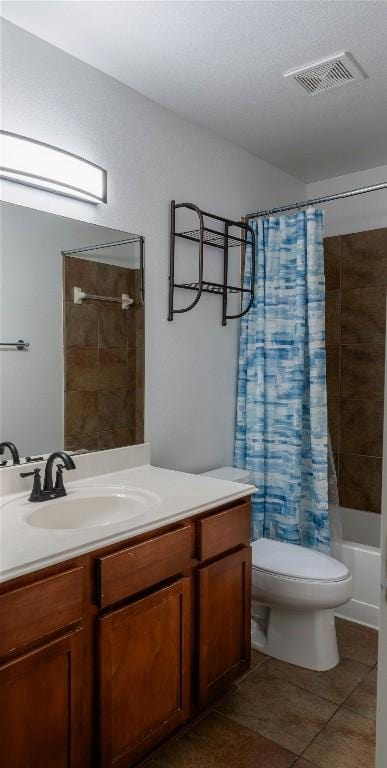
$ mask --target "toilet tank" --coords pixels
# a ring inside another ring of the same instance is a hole
[[[221,467],[202,473],[203,476],[212,477],[217,479],[226,480],[234,482],[243,483],[248,484],[252,482],[252,478],[251,473],[247,470],[240,469],[226,466],[227,467]]]

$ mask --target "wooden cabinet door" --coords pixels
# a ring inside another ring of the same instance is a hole
[[[250,666],[251,638],[251,548],[248,546],[200,569],[198,573],[199,583],[199,635],[198,639],[199,669],[199,705],[205,705],[225,689],[232,681]]]
[[[42,646],[0,667],[0,763],[8,768],[81,768],[85,763],[82,751],[82,632],[78,631]]]
[[[121,609],[115,610],[99,619],[100,662],[100,744],[101,766],[105,768],[132,765],[136,760],[188,719],[190,711],[190,578],[184,578]]]

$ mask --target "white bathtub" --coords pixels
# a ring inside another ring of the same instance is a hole
[[[353,596],[351,601],[338,609],[335,615],[379,629],[379,611],[381,570],[380,533],[381,517],[377,514],[345,508],[339,508],[343,531],[343,541],[334,544],[332,553],[336,558],[345,563],[352,574],[353,580]]]

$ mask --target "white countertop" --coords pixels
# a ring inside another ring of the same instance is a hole
[[[33,527],[25,519],[36,505],[28,501],[28,492],[9,494],[3,497],[0,509],[0,582],[5,581],[108,545],[166,525],[249,495],[255,490],[253,486],[159,468],[146,464],[126,469],[70,481],[70,473],[65,473],[64,478],[68,496],[81,487],[122,486],[149,491],[157,495],[160,500],[143,516],[122,522],[89,528],[60,530]]]

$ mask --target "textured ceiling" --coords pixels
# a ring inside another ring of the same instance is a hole
[[[56,46],[116,78],[162,105],[244,147],[261,158],[306,181],[312,181],[387,164],[387,2],[341,0],[249,2],[85,2],[34,2],[3,2],[1,12],[4,17]],[[369,75],[368,79],[313,97],[282,75],[287,70],[344,51],[351,51]]]

